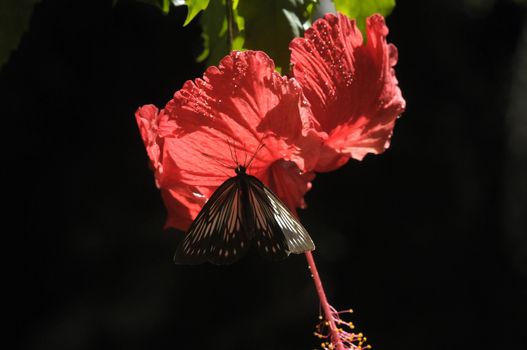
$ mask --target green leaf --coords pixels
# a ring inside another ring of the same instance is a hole
[[[202,27],[202,35],[204,48],[203,51],[197,59],[198,63],[207,60],[208,65],[217,65],[217,64],[221,58],[228,54],[226,34],[227,30],[226,15],[225,5],[220,1],[216,0],[211,2],[207,9],[201,16],[200,20]]]
[[[238,10],[239,16],[243,17],[245,22],[245,28],[242,34],[245,36],[244,49],[260,50],[265,51],[275,62],[276,66],[281,68],[284,73],[288,72],[289,68],[289,44],[292,39],[303,34],[303,24],[309,17],[312,6],[313,0],[245,0],[240,2]]]
[[[0,67],[8,61],[10,54],[18,45],[23,33],[27,31],[31,14],[33,9],[33,5],[39,0],[4,0],[0,2]]]
[[[137,0],[137,1],[151,5],[160,9],[164,14],[168,14],[169,12],[171,0]],[[181,5],[185,5],[184,0],[173,0],[174,5],[176,6]],[[114,7],[119,0],[113,0]]]
[[[202,35],[204,42],[204,49],[197,59],[198,63],[207,60],[207,65],[217,65],[222,58],[229,54],[227,43],[227,26],[225,0],[221,1],[212,1],[204,12],[200,19],[202,27]],[[239,0],[233,0],[234,36],[232,46],[232,50],[243,50],[245,38],[243,31],[245,24],[244,18],[240,17],[237,10]]]
[[[186,4],[187,4],[188,10],[187,17],[185,21],[184,26],[188,25],[192,19],[202,10],[206,10],[209,5],[210,0],[185,0]],[[174,0],[172,1],[180,3],[180,1]],[[212,2],[215,3],[220,2],[217,0]]]
[[[335,0],[335,4],[337,11],[341,12],[351,18],[356,19],[358,27],[365,36],[365,32],[366,18],[373,14],[378,13],[384,16],[389,15],[395,6],[395,0]]]
[[[311,16],[314,0],[233,0],[234,37],[232,44],[232,50],[244,50],[248,49],[265,51],[275,62],[277,68],[287,72],[289,68],[289,51],[288,46],[291,39],[303,34],[303,25]],[[229,53],[227,45],[227,28],[225,0],[211,1],[200,19],[203,30],[204,50],[197,60],[201,62],[207,60],[207,65],[217,65],[220,60]]]

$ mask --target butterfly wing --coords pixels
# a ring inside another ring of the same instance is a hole
[[[254,214],[254,236],[255,244],[261,255],[263,255],[273,260],[279,260],[285,258],[291,253],[301,253],[315,249],[314,244],[306,230],[298,220],[276,195],[260,181],[253,176],[249,176],[248,185],[248,194],[249,202]]]
[[[236,176],[225,181],[213,194],[204,206],[192,224],[175,254],[174,262],[184,264],[198,264],[207,261],[216,264],[230,264],[236,261],[245,253],[249,246],[242,216],[243,210],[240,178]]]

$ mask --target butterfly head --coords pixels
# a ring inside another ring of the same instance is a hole
[[[234,170],[237,175],[242,174],[246,174],[246,167],[241,165],[238,165]]]

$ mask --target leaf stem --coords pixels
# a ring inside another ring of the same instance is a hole
[[[330,331],[332,344],[336,347],[336,350],[345,350],[344,346],[341,341],[339,336],[337,327],[335,323],[333,315],[325,293],[323,287],[312,253],[308,250],[305,254],[311,274],[312,279],[313,278],[315,286],[321,305],[326,320]]]
[[[227,47],[229,52],[233,51],[232,50],[232,46],[234,37],[234,33],[233,12],[233,4],[232,0],[226,0],[226,8],[227,30]]]

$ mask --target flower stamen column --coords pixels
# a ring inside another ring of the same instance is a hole
[[[311,275],[314,281],[316,290],[318,295],[325,318],[330,330],[331,343],[335,345],[337,350],[345,350],[338,334],[338,329],[334,319],[331,311],[331,307],[328,302],[323,287],[312,253],[309,251],[305,253],[305,255],[308,262],[308,266],[311,272]]]

